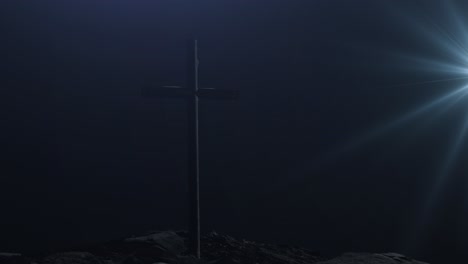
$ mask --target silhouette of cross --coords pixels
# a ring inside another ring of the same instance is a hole
[[[164,86],[156,88],[148,88],[144,90],[145,96],[152,97],[182,97],[186,99],[188,116],[188,170],[189,202],[189,252],[200,259],[200,208],[199,185],[199,99],[203,98],[231,100],[238,98],[239,94],[238,90],[221,90],[210,88],[199,88],[199,77],[198,44],[198,40],[190,40],[188,44],[187,61],[187,74],[186,87],[174,86]]]

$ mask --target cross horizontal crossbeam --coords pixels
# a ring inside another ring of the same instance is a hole
[[[143,91],[145,97],[175,98],[184,98],[192,96],[196,96],[202,99],[229,100],[237,100],[240,94],[238,90],[216,89],[212,88],[200,88],[196,91],[184,88],[180,86],[162,86],[157,88],[151,87],[146,87]]]

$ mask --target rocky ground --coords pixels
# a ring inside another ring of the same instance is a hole
[[[302,248],[292,246],[267,244],[243,240],[239,240],[213,232],[203,237],[202,242],[202,259],[198,260],[186,254],[186,232],[167,231],[149,234],[144,236],[134,237],[109,242],[101,245],[78,248],[69,251],[27,256],[9,253],[0,253],[0,264],[121,264],[236,264],[240,263],[251,264],[371,264],[426,264],[395,253],[380,254],[360,253],[348,253],[339,257],[331,258],[324,257],[315,252]]]

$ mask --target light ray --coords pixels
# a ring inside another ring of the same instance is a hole
[[[409,134],[410,132],[412,137],[416,136],[414,135],[419,135],[423,133],[431,126],[432,126],[436,125],[436,121],[441,119],[444,114],[447,114],[447,112],[455,107],[465,100],[468,96],[468,88],[467,91],[460,96],[458,96],[454,98],[448,99],[451,101],[447,102],[444,106],[439,107],[439,109],[434,109],[435,113],[429,115],[427,119],[422,122],[412,131],[408,131]]]
[[[445,1],[446,5],[447,3],[447,8],[450,14],[452,14],[451,16],[453,23],[457,27],[459,36],[463,37],[463,41],[460,43],[468,43],[468,28],[466,25],[466,21],[463,21],[462,17],[465,17],[459,14],[458,11],[453,4],[449,1]],[[468,65],[468,62],[465,63]],[[467,48],[464,49],[468,50]]]
[[[459,77],[455,78],[449,78],[441,79],[426,81],[417,82],[413,82],[398,84],[393,85],[385,86],[385,88],[397,87],[412,86],[418,86],[426,84],[431,84],[447,82],[454,81],[464,80],[468,80],[468,77]]]
[[[465,77],[468,73],[468,67],[465,65],[461,65],[429,58],[426,58],[418,56],[405,54],[401,52],[393,55],[396,57],[407,62],[403,67],[400,64],[399,68],[402,68],[408,71],[429,72],[443,74],[455,75],[461,77]]]
[[[454,45],[454,50],[458,50],[457,53],[458,54],[462,54],[460,55],[466,59],[466,58],[468,54],[468,51],[461,43],[457,38],[457,37],[452,34],[448,31],[444,29],[436,23],[433,23],[434,27],[444,36]]]
[[[341,149],[333,152],[337,153],[341,153],[348,152],[383,135],[388,132],[392,131],[400,126],[405,124],[425,114],[434,109],[445,102],[451,99],[464,94],[465,96],[468,89],[468,85],[465,86],[438,98],[410,112],[403,116],[377,128],[368,133],[363,136],[356,139],[344,147],[340,148]]]
[[[396,69],[409,73],[425,74],[432,78],[424,81],[402,83],[378,88],[422,86],[435,84],[444,89],[455,88],[419,106],[352,139],[345,144],[335,146],[319,157],[310,157],[303,163],[295,166],[296,171],[289,174],[289,186],[311,188],[313,179],[307,175],[317,172],[327,165],[331,165],[338,158],[350,153],[368,144],[376,141],[407,125],[417,122],[417,128],[408,130],[408,134],[415,135],[422,135],[428,126],[437,124],[443,116],[452,114],[452,109],[464,103],[468,104],[468,32],[468,21],[467,16],[460,13],[461,9],[457,9],[447,0],[446,10],[449,15],[449,25],[433,20],[438,16],[422,15],[423,19],[412,13],[407,16],[405,26],[409,25],[413,31],[412,38],[421,36],[424,41],[421,49],[416,49],[411,53],[401,51],[388,52],[396,62]],[[468,131],[468,106],[467,112],[446,150],[445,155],[440,160],[440,168],[433,173],[427,180],[430,184],[420,184],[429,186],[424,194],[424,200],[414,216],[414,223],[408,225],[409,231],[403,239],[404,244],[420,244],[423,240],[424,228],[430,223],[441,197],[453,175],[452,168],[460,161],[459,156],[466,144]],[[284,184],[275,188],[284,189]],[[460,87],[458,82],[466,83]],[[427,142],[429,149],[432,143]],[[420,8],[425,8],[422,2]],[[401,12],[397,14],[401,18]]]
[[[344,145],[339,145],[331,149],[318,158],[309,158],[307,163],[294,166],[297,168],[304,168],[315,169],[331,163],[338,158],[378,139],[414,120],[433,111],[439,111],[436,113],[442,114],[442,110],[447,110],[452,106],[459,102],[463,97],[468,96],[468,85],[465,85],[430,101],[416,108],[402,116],[373,129],[371,131],[352,140],[348,143]],[[294,175],[306,175],[305,171],[301,171],[300,173],[291,173],[291,176],[288,178],[290,186],[297,185],[303,185],[307,182],[308,178],[303,177],[297,178],[293,178]],[[270,185],[271,190],[278,190],[283,188],[283,185]],[[441,106],[444,106],[441,111]]]
[[[468,30],[467,26],[466,15],[462,16],[459,9],[455,8],[452,1],[444,1],[445,6],[445,10],[450,18],[448,27],[441,26],[440,21],[436,21],[428,16],[425,18],[429,22],[429,26],[425,26],[418,21],[412,25],[417,27],[415,32],[424,35],[435,47],[435,51],[440,51],[445,55],[443,61],[423,56],[400,56],[407,58],[406,68],[413,67],[412,71],[431,72],[453,76],[459,76],[460,80],[464,79],[468,74]],[[432,223],[435,210],[439,207],[441,202],[439,198],[443,195],[448,183],[454,175],[452,173],[453,168],[459,160],[459,156],[464,146],[466,146],[466,139],[468,131],[468,114],[466,112],[459,128],[456,132],[444,158],[442,160],[439,171],[435,174],[429,187],[423,203],[415,216],[414,224],[409,227],[408,235],[404,241],[405,244],[413,248],[421,245],[427,237],[424,237],[427,227]],[[467,93],[464,93],[440,110],[436,117],[439,117],[453,107],[461,102],[467,102],[466,97]]]
[[[442,26],[429,15],[425,13],[423,14],[424,20],[428,23],[421,23],[421,20],[414,20],[412,15],[411,18],[409,18],[413,21],[409,24],[414,27],[414,33],[422,34],[426,40],[431,40],[427,44],[432,44],[438,49],[447,55],[451,54],[452,60],[458,60],[464,62],[466,62],[468,55],[465,48],[462,44],[457,41],[458,38],[453,36],[447,28]],[[424,9],[425,4],[421,4],[419,8]],[[450,3],[445,6],[445,9],[449,9]],[[456,14],[458,12],[455,12],[450,15]],[[454,28],[452,24],[450,28]],[[444,10],[449,11],[451,10]]]
[[[405,239],[406,248],[413,248],[418,246],[425,238],[424,234],[429,225],[433,222],[432,216],[434,209],[438,207],[439,203],[438,199],[443,192],[446,186],[450,176],[452,168],[457,159],[457,158],[466,139],[468,130],[468,114],[462,124],[462,125],[449,149],[446,157],[441,168],[428,193],[424,203],[416,216],[416,220],[409,230],[408,235]]]
[[[431,120],[434,120],[439,118],[444,114],[450,110],[452,108],[464,100],[468,97],[468,90],[467,92],[456,98],[451,102],[445,106],[446,107],[440,109],[437,113],[432,116],[431,115]]]

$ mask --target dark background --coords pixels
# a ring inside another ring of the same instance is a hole
[[[140,91],[144,86],[183,83],[185,66],[185,40],[195,32],[200,42],[201,80],[203,86],[240,90],[242,95],[238,102],[205,101],[201,106],[202,226],[204,233],[213,230],[238,237],[276,243],[300,245],[332,254],[348,251],[399,252],[434,263],[453,263],[467,258],[468,224],[467,166],[463,158],[468,151],[462,146],[449,174],[443,176],[443,185],[437,178],[467,110],[462,105],[433,121],[430,113],[353,148],[345,148],[362,136],[460,85],[464,81],[410,85],[399,84],[433,80],[446,75],[414,70],[397,56],[398,52],[449,59],[445,51],[417,32],[419,22],[444,21],[452,15],[440,8],[442,1],[327,0],[291,1],[254,0],[220,1],[154,0],[123,1],[65,0],[19,1],[7,0],[0,3],[1,44],[0,152],[2,163],[0,170],[0,251],[30,251],[104,240],[153,230],[184,229],[186,222],[186,107],[181,100],[143,98]],[[458,12],[463,15],[467,7],[458,3]],[[440,191],[430,198],[435,185]]]

